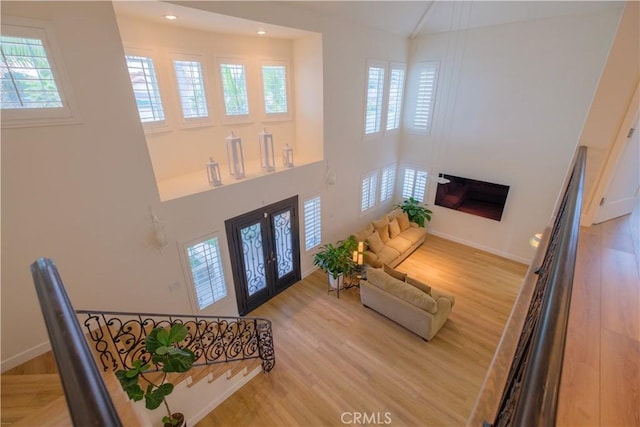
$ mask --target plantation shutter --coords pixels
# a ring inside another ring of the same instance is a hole
[[[305,238],[305,248],[307,251],[317,246],[321,243],[321,201],[320,196],[304,201],[304,216]]]
[[[218,244],[218,239],[214,237],[202,242],[189,247],[187,249],[188,256],[192,274],[193,283],[197,299],[199,309],[201,310],[225,297],[227,294],[220,252]]]
[[[405,72],[404,68],[392,68],[390,75],[390,82],[386,130],[391,130],[399,128],[401,116]]]
[[[437,75],[437,63],[423,63],[420,69],[419,74],[417,97],[413,125],[413,129],[422,133],[429,133],[431,126],[433,109],[435,94],[435,87]]]
[[[369,66],[368,71],[367,96],[366,103],[365,134],[370,134],[380,132],[381,128],[381,121],[384,86],[384,79],[385,69],[381,67]]]
[[[203,80],[202,70],[200,62],[192,61],[174,60],[174,66],[183,115],[184,119],[197,118],[203,118],[208,117],[208,111]]]
[[[361,213],[369,209],[374,207],[376,202],[377,180],[377,173],[373,173],[365,177],[362,181],[361,210]]]
[[[141,122],[157,122],[164,121],[165,117],[163,109],[156,75],[153,60],[147,57],[130,55],[126,55],[126,60],[132,86]]]
[[[395,174],[396,168],[395,164],[384,167],[382,171],[381,181],[380,198],[381,203],[391,198],[392,198],[395,184]]]

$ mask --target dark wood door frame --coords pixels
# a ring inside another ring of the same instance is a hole
[[[301,279],[298,201],[298,195],[232,218],[225,221],[229,251],[231,259],[233,277],[239,314],[243,316]],[[265,275],[267,284],[266,288],[249,295],[245,271],[244,255],[240,230],[257,222],[261,224],[263,254]],[[277,215],[287,211],[290,213],[292,271],[278,279],[276,239],[273,223],[273,218]]]

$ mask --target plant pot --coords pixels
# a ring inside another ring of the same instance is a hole
[[[181,413],[172,413],[172,418],[178,422],[175,424],[168,423],[164,423],[164,427],[187,427],[186,420],[185,416]]]
[[[336,289],[343,289],[344,285],[343,284],[344,280],[344,276],[341,272],[335,280],[333,276],[333,275],[329,273],[328,272],[329,282],[331,288]]]

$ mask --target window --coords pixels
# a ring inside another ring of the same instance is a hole
[[[321,200],[319,196],[306,200],[304,203],[304,218],[305,240],[305,250],[308,251],[321,244]]]
[[[428,63],[422,63],[419,67],[418,87],[414,118],[413,119],[413,130],[427,134],[430,132],[435,94],[435,87],[437,79],[437,72],[438,70],[437,63],[430,62]]]
[[[160,123],[164,122],[165,118],[156,75],[153,60],[148,57],[133,55],[126,55],[126,60],[132,86],[141,122],[144,123]]]
[[[286,65],[282,64],[269,63],[262,65],[262,75],[264,102],[265,113],[268,115],[279,115],[288,114],[289,110],[288,99],[288,88],[287,69]]]
[[[224,62],[220,62],[220,71],[226,116],[230,117],[249,116],[249,108],[246,79],[246,68],[244,64]]]
[[[70,103],[70,87],[61,62],[54,60],[61,57],[59,52],[55,47],[55,38],[47,23],[23,18],[3,16],[0,38],[0,110],[2,110],[2,128],[68,123],[75,121]]]
[[[377,171],[371,173],[364,177],[362,181],[361,206],[361,212],[364,212],[376,206],[377,179]]]
[[[427,179],[427,172],[425,171],[406,168],[404,174],[404,178],[402,190],[402,197],[406,199],[412,197],[420,202],[424,201]]]
[[[383,66],[373,65],[368,65],[367,84],[367,90],[365,116],[365,134],[368,135],[380,132],[381,128],[381,120],[384,95],[384,89],[385,69]]]
[[[207,105],[203,78],[202,67],[200,61],[184,60],[174,60],[174,67],[182,110],[183,118],[187,120],[208,118],[209,115]]]
[[[195,291],[198,309],[202,310],[207,307],[227,296],[227,292],[223,270],[220,251],[217,237],[212,237],[208,239],[187,247],[186,248],[193,286]]]
[[[394,190],[395,182],[395,178],[396,168],[395,163],[391,165],[385,166],[382,170],[381,178],[380,195],[380,203],[384,202],[392,198]]]
[[[2,35],[0,38],[2,95],[0,104],[2,109],[35,108],[57,108],[62,107],[62,102],[42,40],[34,38],[16,37]]]
[[[405,70],[404,65],[397,64],[395,65],[392,64],[390,74],[389,92],[386,131],[397,129],[400,127],[403,97]]]

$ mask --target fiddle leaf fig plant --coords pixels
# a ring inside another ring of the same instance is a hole
[[[156,409],[163,403],[168,415],[161,420],[167,425],[177,425],[180,419],[184,419],[184,415],[177,413],[172,413],[165,398],[174,390],[174,385],[167,381],[167,374],[173,372],[180,373],[188,371],[193,365],[196,355],[190,350],[178,347],[178,343],[185,339],[188,334],[187,328],[182,324],[172,324],[169,330],[159,327],[152,330],[145,339],[145,352],[150,355],[150,359],[147,363],[142,359],[133,360],[131,368],[117,371],[115,374],[128,397],[135,401],[145,400],[145,407],[150,410]],[[162,378],[158,381],[150,379],[146,374],[152,366],[163,373]],[[146,390],[140,386],[140,379],[147,383]]]
[[[422,204],[418,201],[412,197],[408,198],[401,204],[395,206],[402,209],[408,216],[410,221],[416,223],[421,227],[425,227],[425,224],[431,220],[432,211],[427,208],[426,205]]]

